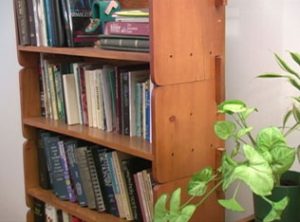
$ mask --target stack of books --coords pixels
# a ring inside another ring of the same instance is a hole
[[[110,49],[132,51],[140,51],[145,52],[149,51],[149,35],[150,31],[149,22],[149,9],[139,9],[137,10],[123,10],[115,12],[113,16],[115,19],[115,21],[107,22],[104,29],[104,35],[100,35],[100,47],[106,49]]]

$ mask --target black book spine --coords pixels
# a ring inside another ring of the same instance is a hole
[[[61,0],[60,3],[61,12],[62,18],[62,22],[63,28],[65,31],[66,45],[69,47],[73,47],[72,29],[71,28],[71,14],[69,6],[70,5],[69,0]]]
[[[45,206],[44,202],[43,202],[39,200],[34,198],[33,201],[33,210],[34,218],[34,222],[44,222],[45,220]]]
[[[28,14],[27,5],[25,0],[16,0],[15,2],[16,6],[17,22],[18,27],[18,31],[19,43],[22,45],[30,45],[30,35],[28,18]]]
[[[29,32],[30,40],[30,44],[34,46],[37,44],[36,39],[35,20],[34,22],[34,18],[33,3],[32,1],[34,0],[27,0],[28,17]]]
[[[130,135],[130,131],[129,108],[129,73],[127,72],[123,72],[125,73],[121,73],[121,113],[122,129],[122,133],[125,135]]]
[[[42,139],[43,132],[41,132],[39,133],[38,150],[38,156],[39,174],[39,182],[41,187],[45,189],[51,189],[51,185],[49,175],[47,164],[45,147],[43,142]]]
[[[56,21],[57,39],[57,45],[55,46],[66,46],[65,30],[64,29],[62,17],[63,16],[61,10],[60,4],[61,0],[54,0],[54,10]]]

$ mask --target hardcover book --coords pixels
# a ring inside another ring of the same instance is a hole
[[[105,25],[104,34],[109,35],[124,35],[143,36],[149,36],[150,32],[150,28],[149,23],[145,23],[141,22],[140,23],[136,22],[118,22],[115,21],[111,22],[107,22]]]

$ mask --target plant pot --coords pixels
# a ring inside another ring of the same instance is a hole
[[[284,212],[282,213],[281,220],[276,220],[282,222],[300,222],[300,172],[288,171],[282,176],[282,180],[288,184],[292,184],[284,186],[284,185],[274,187],[272,194],[268,198],[273,201],[278,201],[287,196],[289,197],[289,203]],[[271,208],[269,204],[260,197],[254,194],[254,204],[255,222],[262,222],[264,217],[267,215]]]

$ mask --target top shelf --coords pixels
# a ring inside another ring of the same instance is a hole
[[[133,61],[150,62],[150,53],[135,52],[123,51],[119,51],[107,50],[89,47],[78,48],[58,47],[47,47],[25,46],[18,46],[18,50],[22,52],[33,52],[40,53],[55,54],[68,55],[86,57],[94,58],[111,59]]]

